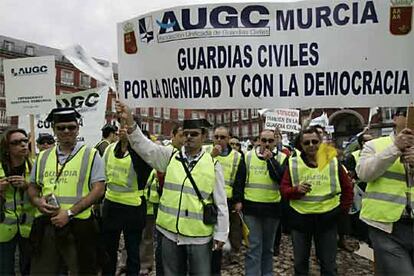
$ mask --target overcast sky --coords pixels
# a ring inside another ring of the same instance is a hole
[[[116,23],[129,19],[150,11],[166,8],[173,6],[203,3],[232,2],[253,2],[253,0],[224,1],[220,0],[65,0],[0,0],[0,34],[55,48],[62,49],[74,44],[80,44],[90,54],[95,57],[117,62]],[[286,1],[295,1],[293,0],[279,0],[279,2]]]

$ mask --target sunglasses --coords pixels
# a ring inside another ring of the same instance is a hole
[[[8,143],[11,145],[15,145],[13,146],[20,145],[22,143],[26,143],[26,145],[29,141],[29,139],[27,138],[22,138],[22,139],[11,141]]]
[[[241,146],[241,144],[239,143],[230,143],[231,146]]]
[[[304,140],[302,143],[303,145],[308,146],[311,144],[314,145],[316,145],[320,143],[320,141],[316,139],[311,139],[313,140]]]
[[[67,125],[65,126],[56,126],[56,130],[60,131],[64,131],[66,129],[69,131],[73,131],[78,127],[74,125]]]
[[[201,135],[201,133],[196,131],[184,131],[183,133],[184,137],[187,137],[189,135],[191,137],[199,137],[197,136]]]
[[[271,138],[270,139],[262,138],[261,138],[261,142],[264,143],[268,143],[266,142],[271,143],[272,143],[276,140]]]
[[[219,135],[214,135],[215,139],[219,139],[223,140],[227,138],[229,136]]]

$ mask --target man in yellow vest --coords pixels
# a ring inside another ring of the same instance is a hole
[[[116,108],[120,118],[126,121],[129,140],[133,149],[149,164],[158,171],[166,173],[165,180],[159,206],[156,222],[157,228],[162,235],[162,260],[165,275],[211,275],[211,250],[220,250],[228,237],[228,212],[224,184],[223,172],[220,164],[204,151],[202,146],[207,134],[208,123],[205,119],[197,120],[184,120],[183,131],[185,142],[181,151],[177,152],[171,148],[157,145],[145,137],[134,122],[130,110],[123,104],[117,101]],[[211,203],[217,207],[217,216],[215,216]],[[193,178],[194,186],[189,178]]]
[[[115,275],[118,257],[117,256],[121,232],[123,232],[127,256],[126,265],[126,271],[127,275],[138,275],[140,271],[139,247],[141,240],[141,236],[145,225],[146,207],[144,195],[144,190],[146,182],[152,168],[148,165],[131,149],[125,132],[120,132],[119,136],[120,140],[108,146],[104,154],[106,182],[107,188],[103,205],[102,220],[102,231],[103,241],[106,251],[109,256],[109,260],[104,266],[102,274]]]
[[[279,190],[279,184],[283,171],[281,164],[284,160],[286,156],[281,152],[273,153],[276,143],[275,134],[273,130],[263,130],[260,134],[259,140],[260,144],[247,153],[245,158],[247,175],[246,182],[244,189],[244,199],[242,208],[245,221],[250,231],[249,236],[249,246],[246,253],[245,266],[245,272],[247,276],[266,275],[273,275],[273,248],[277,229],[280,222],[281,211],[280,206],[281,196]],[[241,209],[241,206],[236,208]]]
[[[341,213],[346,214],[351,206],[353,194],[351,182],[344,168],[334,156],[325,167],[318,167],[318,161],[316,156],[320,146],[323,142],[323,138],[315,127],[311,127],[300,132],[298,142],[298,149],[297,154],[289,158],[288,166],[284,174],[281,185],[281,192],[284,198],[289,200],[289,211],[287,219],[292,230],[292,236],[294,259],[294,267],[295,275],[309,275],[309,260],[312,242],[315,244],[316,254],[320,265],[321,275],[336,275],[337,228],[337,223]]]
[[[67,267],[71,274],[97,274],[97,247],[98,229],[91,212],[91,205],[103,196],[105,188],[104,183],[105,179],[103,161],[96,150],[77,142],[80,115],[74,108],[56,108],[51,111],[46,120],[52,123],[53,129],[58,141],[58,145],[41,152],[37,157],[31,173],[31,181],[28,191],[32,203],[38,210],[32,229],[31,236],[35,252],[32,259],[31,274],[36,275],[58,274],[63,264]]]
[[[375,272],[379,275],[414,275],[414,267],[413,250],[414,246],[413,215],[413,202],[414,198],[413,187],[414,145],[414,131],[406,128],[407,108],[398,108],[393,117],[395,128],[393,133],[386,137],[377,138],[366,143],[361,153],[359,163],[356,169],[359,179],[368,183],[362,200],[361,219],[369,225],[369,234],[374,251],[375,263]]]
[[[224,126],[220,126],[215,129],[213,139],[214,146],[210,154],[213,157],[219,161],[223,169],[228,207],[229,211],[230,225],[229,239],[232,251],[230,257],[235,254],[240,250],[242,239],[241,219],[239,213],[243,196],[243,188],[245,184],[246,176],[246,168],[243,155],[238,151],[233,149],[229,144],[230,137],[228,129]],[[213,258],[212,271],[214,275],[220,274],[222,254],[222,250],[213,252]]]
[[[29,245],[30,247],[29,235],[34,216],[35,209],[31,205],[28,198],[27,190],[32,163],[29,157],[28,138],[26,132],[22,129],[9,129],[4,133],[0,143],[0,275],[15,275],[15,264],[16,248],[19,248],[19,266],[21,275],[30,275],[30,258]]]

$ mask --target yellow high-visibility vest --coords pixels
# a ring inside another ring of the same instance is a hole
[[[178,233],[185,236],[194,237],[206,237],[213,235],[213,225],[207,225],[203,223],[203,206],[186,174],[181,162],[176,158],[179,158],[179,153],[175,153],[172,158],[167,168],[165,181],[157,215],[156,224],[160,227],[173,233]],[[209,153],[204,152],[196,164],[191,171],[192,176],[206,204],[213,202],[212,196],[215,185],[215,161]]]
[[[300,199],[296,200],[290,200],[289,205],[298,212],[302,214],[318,214],[327,212],[337,207],[340,203],[340,194],[341,190],[338,173],[338,160],[335,158],[330,161],[329,165],[325,166],[321,172],[318,168],[311,168],[306,165],[300,156],[296,156],[289,159],[289,167],[291,180],[293,186],[298,186],[301,182],[306,182],[312,185],[312,190]]]
[[[225,182],[225,187],[226,195],[228,199],[231,199],[233,195],[233,187],[237,170],[241,160],[241,154],[238,152],[232,149],[230,153],[226,156],[219,156],[215,157],[220,163],[223,169],[224,178]]]
[[[407,204],[414,206],[414,189],[407,187],[404,167],[399,158],[397,158],[393,164],[389,167],[382,176],[368,183],[362,201],[362,207],[360,217],[363,218],[374,221],[389,223],[395,222],[399,220]],[[376,153],[380,153],[390,146],[393,142],[389,136],[387,137],[383,137],[373,140],[373,144]],[[409,203],[409,198],[411,199]]]
[[[41,188],[41,192],[44,197],[52,193],[56,196],[61,208],[65,210],[69,209],[75,204],[88,194],[90,190],[89,185],[90,174],[95,154],[97,154],[97,149],[82,146],[75,155],[69,158],[64,165],[63,170],[57,159],[56,145],[55,146],[47,150],[40,152],[37,158],[36,175],[36,184]],[[89,207],[74,217],[82,220],[91,217],[91,207]],[[35,216],[39,216],[42,214],[38,211]],[[57,177],[59,173],[59,171],[61,176]]]

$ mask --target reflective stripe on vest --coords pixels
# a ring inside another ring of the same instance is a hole
[[[52,179],[56,180],[56,163],[57,154],[51,155],[52,152],[56,152],[56,146],[45,151],[41,152],[38,158],[39,164],[36,175],[37,178],[36,183],[41,186],[43,195],[47,195],[53,192],[56,196],[58,201],[62,208],[69,209],[72,205],[76,203],[89,192],[89,178],[88,176],[91,170],[93,159],[97,151],[83,145],[70,160],[66,162],[65,167],[62,172],[59,181],[64,177],[65,172],[69,167],[67,166],[74,166],[73,171],[79,172],[76,183],[76,196],[66,196],[60,190],[68,189],[70,187],[59,184],[45,183],[45,175],[47,163],[50,162],[50,167],[48,170],[50,174],[48,177],[50,182]],[[91,206],[75,216],[76,218],[85,219],[89,218],[91,214]],[[51,188],[57,184],[57,190]],[[78,160],[81,153],[81,160]],[[41,216],[38,212],[36,216]],[[69,178],[75,176],[67,176]],[[69,185],[73,185],[71,182]]]
[[[270,177],[269,172],[267,168],[267,161],[259,159],[256,154],[256,150],[252,150],[247,153],[246,160],[246,169],[247,175],[245,189],[244,194],[245,199],[251,201],[256,202],[271,203],[280,202],[281,198],[279,190],[279,184],[273,181]],[[251,173],[257,170],[251,168],[256,168],[260,171],[264,172],[260,174],[254,173]]]
[[[414,192],[413,188],[407,187],[404,167],[399,158],[397,158],[394,163],[389,166],[385,172],[378,178],[367,183],[367,187],[362,200],[362,207],[360,216],[365,219],[386,223],[390,223],[398,221],[403,213],[406,206],[414,204],[412,202],[408,202],[409,198],[413,201]],[[375,139],[370,142],[374,148],[376,153],[380,153],[393,144],[393,142],[390,136]],[[366,163],[362,166],[369,166],[369,163]]]
[[[216,158],[220,163],[222,166],[225,183],[225,189],[227,198],[232,198],[233,194],[233,187],[237,170],[239,164],[241,159],[241,155],[237,151],[231,150],[230,154],[226,156],[217,156]]]
[[[336,158],[330,161],[329,166],[325,166],[321,171],[317,168],[311,168],[306,165],[300,156],[296,156],[289,159],[289,168],[292,182],[292,186],[297,186],[303,182],[307,182],[311,184],[313,189],[308,193],[299,199],[289,201],[290,206],[298,212],[302,214],[314,214],[325,213],[335,208],[340,204],[339,195],[341,190],[338,175],[338,162]]]
[[[171,159],[167,168],[165,182],[163,188],[163,192],[160,201],[156,222],[158,226],[173,233],[178,233],[185,236],[194,237],[206,237],[213,235],[213,225],[205,225],[203,222],[203,205],[197,196],[190,181],[188,180],[187,175],[182,165],[181,161],[177,160],[179,153],[175,153]],[[215,184],[215,164],[213,159],[209,153],[203,153],[191,171],[192,176],[206,204],[212,203],[212,195]]]

